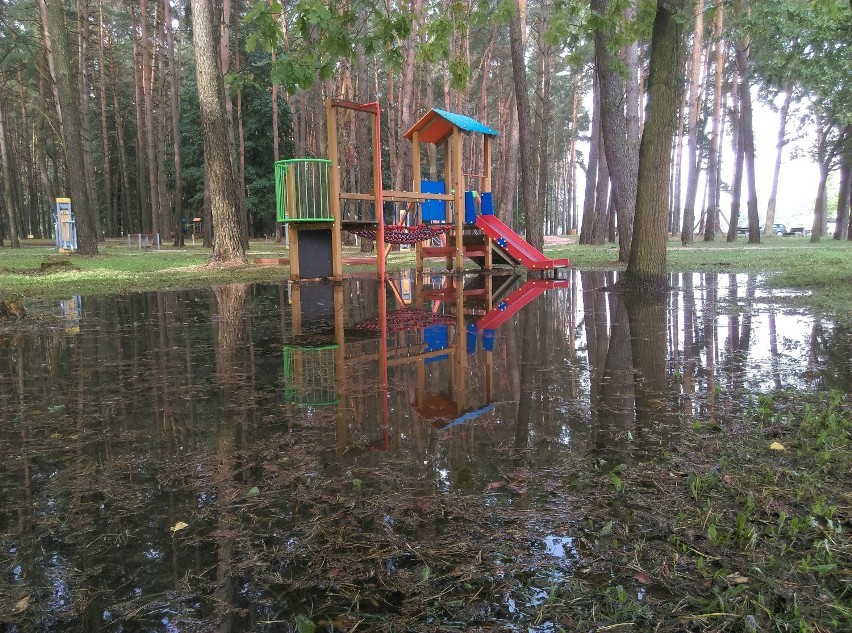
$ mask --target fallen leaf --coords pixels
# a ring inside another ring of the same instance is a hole
[[[249,497],[258,495],[260,492],[259,487],[255,486],[248,491],[247,496],[250,496]]]
[[[649,574],[643,571],[635,573],[634,578],[635,580],[642,584],[651,584],[651,578]]]
[[[773,441],[769,446],[770,450],[778,451],[782,451],[786,450],[784,446],[778,442],[777,441]]]
[[[15,605],[13,613],[22,613],[28,608],[30,600],[30,596],[26,596],[18,601]]]
[[[182,530],[188,527],[188,524],[182,521],[180,521],[170,528],[172,533]]]
[[[735,585],[746,584],[749,582],[749,578],[737,573],[733,573],[726,576],[726,578],[731,585]]]

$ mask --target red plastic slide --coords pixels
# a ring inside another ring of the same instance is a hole
[[[479,215],[476,219],[476,226],[482,230],[485,234],[492,238],[503,251],[530,270],[551,270],[557,268],[566,267],[570,264],[568,259],[562,259],[554,260],[547,257],[528,243],[494,215]]]

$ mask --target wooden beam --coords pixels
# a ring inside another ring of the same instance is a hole
[[[343,275],[342,235],[340,193],[340,179],[338,145],[337,122],[336,113],[331,100],[326,100],[326,106],[328,155],[331,162],[329,178],[329,204],[333,219],[332,234],[332,273],[334,281],[342,281]]]
[[[464,270],[463,237],[463,232],[465,211],[464,206],[464,187],[462,157],[462,147],[463,141],[461,130],[456,126],[453,135],[453,176],[455,199],[454,203],[456,219],[456,244],[454,273],[460,273]]]

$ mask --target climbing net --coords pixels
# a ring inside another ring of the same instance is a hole
[[[415,329],[433,325],[454,324],[457,319],[452,315],[438,314],[423,310],[412,308],[406,308],[399,310],[387,312],[387,327],[389,332],[394,332]],[[376,317],[356,324],[356,329],[365,330],[380,330],[380,319]]]
[[[446,233],[455,227],[450,224],[420,224],[415,226],[395,225],[385,225],[384,242],[391,244],[412,244],[425,241]],[[368,240],[376,240],[377,227],[346,227],[348,231]]]

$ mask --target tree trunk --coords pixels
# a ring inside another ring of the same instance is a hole
[[[570,233],[572,229],[577,229],[577,223],[576,213],[577,203],[576,187],[577,155],[577,128],[579,104],[581,100],[581,93],[578,74],[574,74],[573,89],[572,108],[571,131],[569,157],[569,189],[568,212],[569,219],[566,223],[566,233]]]
[[[776,157],[773,174],[772,187],[768,201],[764,229],[764,236],[771,236],[774,223],[776,207],[777,194],[781,169],[784,145],[786,144],[786,127],[789,109],[791,104],[792,96],[792,87],[788,86],[785,92],[785,97],[779,115],[779,127],[778,138],[776,148]]]
[[[600,158],[600,116],[599,93],[599,82],[597,72],[593,78],[593,110],[590,134],[590,142],[587,163],[584,197],[584,205],[579,242],[583,244],[591,244],[593,239],[595,211],[595,199],[597,188],[597,180]]]
[[[161,212],[159,201],[156,152],[157,142],[157,132],[154,122],[154,107],[153,86],[155,73],[152,53],[153,43],[149,34],[147,4],[147,0],[140,0],[141,42],[141,69],[144,104],[145,160],[147,165],[148,185],[148,195],[151,207],[151,233],[162,233],[162,227],[160,222]]]
[[[734,242],[737,238],[737,229],[739,222],[741,204],[743,172],[745,153],[742,139],[741,112],[739,94],[739,77],[736,73],[731,85],[732,105],[731,121],[732,133],[732,146],[734,153],[734,167],[731,185],[731,206],[727,242]]]
[[[19,235],[15,210],[16,206],[12,194],[13,189],[12,176],[15,172],[12,166],[12,158],[7,142],[8,136],[5,109],[6,100],[5,83],[0,75],[0,164],[3,170],[2,179],[3,200],[8,220],[8,234],[11,248],[20,248]]]
[[[544,37],[551,11],[548,0],[543,0],[540,9],[539,37],[538,46],[541,52],[540,76],[538,82],[539,90],[537,106],[537,126],[538,130],[536,146],[538,150],[537,163],[538,179],[536,196],[537,206],[543,217],[547,211],[547,187],[549,174],[548,163],[548,150],[550,131],[550,121],[552,72],[554,51],[553,47],[547,44]]]
[[[523,31],[525,27],[521,21],[521,9],[513,12],[510,22],[510,43],[515,97],[517,108],[521,169],[521,183],[526,233],[526,241],[539,251],[543,251],[543,223],[542,210],[536,205],[536,199],[533,148],[532,128],[527,83],[527,73],[525,59],[525,48],[523,42]]]
[[[684,45],[681,25],[673,7],[682,7],[682,3],[667,3],[659,0],[652,35],[648,84],[648,105],[640,149],[638,184],[633,246],[625,277],[628,286],[637,289],[659,289],[666,286],[667,201],[671,166],[670,153],[677,120],[676,114],[683,88],[681,73]]]
[[[131,195],[130,185],[129,164],[125,140],[124,122],[119,105],[119,88],[116,64],[112,52],[111,41],[108,49],[109,57],[110,87],[112,95],[113,111],[116,129],[116,139],[119,158],[119,168],[121,173],[122,193],[122,220],[124,232],[129,233],[136,231],[140,228],[141,214],[139,197]],[[100,45],[105,46],[107,41],[103,40]]]
[[[749,234],[748,243],[760,243],[760,237],[758,207],[756,187],[754,134],[752,120],[752,109],[749,77],[750,73],[748,56],[749,38],[747,34],[735,44],[737,65],[740,78],[740,127],[741,135],[740,140],[743,148],[748,196],[747,204],[749,223]],[[739,0],[739,9],[743,14],[747,14],[749,10],[748,5],[749,0]]]
[[[140,40],[136,26],[136,4],[131,2],[131,21],[134,26],[131,30],[133,43],[136,129],[136,193],[139,204],[139,210],[138,227],[140,232],[151,233],[151,202],[145,176],[147,169],[145,146],[145,120],[144,103],[145,99],[143,86],[144,82],[144,74],[141,50],[143,46]],[[144,14],[140,19],[144,22]],[[118,85],[117,80],[115,84],[117,90]]]
[[[83,161],[86,178],[86,185],[89,198],[89,210],[91,217],[91,222],[95,229],[99,241],[103,241],[103,232],[100,215],[100,207],[97,183],[95,175],[89,119],[89,99],[90,89],[88,77],[88,59],[89,23],[88,0],[78,0],[79,26],[80,26],[78,38],[79,45],[78,56],[78,81],[82,143],[83,153],[81,157]]]
[[[49,67],[58,97],[56,104],[58,117],[60,121],[65,153],[65,160],[70,178],[70,191],[76,220],[78,252],[82,254],[91,255],[98,253],[96,228],[92,225],[87,189],[85,169],[79,158],[83,153],[79,102],[71,63],[70,48],[66,38],[67,28],[63,3],[38,0],[42,23],[45,46],[47,50]]]
[[[700,161],[698,150],[699,131],[698,126],[702,84],[701,77],[704,23],[703,22],[704,4],[703,0],[694,0],[694,32],[690,78],[690,93],[688,117],[688,164],[686,197],[683,216],[683,227],[681,235],[681,241],[683,245],[691,245],[694,240],[695,205],[697,195]]]
[[[393,178],[393,188],[406,190],[411,187],[413,178],[411,171],[411,144],[401,136],[415,123],[415,114],[413,110],[414,95],[416,87],[415,77],[417,44],[419,40],[419,26],[421,19],[423,0],[410,0],[408,8],[414,20],[411,31],[405,45],[405,52],[404,63],[402,71],[401,96],[400,100],[398,138],[396,161]]]
[[[722,77],[724,70],[724,53],[725,43],[723,39],[724,13],[724,3],[720,0],[716,0],[713,27],[714,49],[714,73],[713,106],[711,140],[706,173],[708,190],[707,213],[714,218],[719,216],[719,163],[722,127]],[[732,220],[728,223],[734,222],[734,239],[736,239],[736,223]]]
[[[852,196],[852,150],[847,150],[843,155],[841,160],[839,176],[839,188],[835,230],[833,236],[835,240],[843,240],[849,235],[850,229],[850,196]]]
[[[599,101],[601,116],[601,140],[612,185],[618,219],[619,239],[619,261],[628,262],[631,248],[633,220],[635,213],[638,169],[638,156],[632,153],[633,146],[628,140],[628,135],[625,105],[625,83],[619,71],[621,64],[608,46],[608,35],[600,28],[595,34],[595,54],[597,74],[599,83]],[[592,0],[591,9],[605,16],[610,0]]]
[[[240,224],[240,206],[236,182],[236,176],[228,140],[228,126],[226,118],[223,77],[217,61],[214,27],[213,8],[207,0],[191,0],[193,23],[193,41],[195,49],[197,79],[204,145],[205,161],[209,167],[209,187],[211,199],[212,222],[215,229],[211,262],[236,262],[245,263],[245,253]]]
[[[814,209],[814,218],[812,226],[811,243],[818,243],[825,232],[826,222],[827,192],[827,181],[830,171],[830,163],[827,134],[823,121],[818,120],[817,125],[818,131],[817,152],[820,175],[818,185]]]
[[[182,227],[183,205],[182,156],[181,150],[179,77],[180,66],[176,56],[174,32],[171,13],[171,0],[163,0],[163,20],[167,38],[167,56],[170,81],[170,96],[173,158],[175,187],[173,205],[174,203],[174,216],[173,224],[175,233],[174,246],[181,247],[185,245]],[[177,17],[180,19],[180,10]]]
[[[106,58],[104,51],[104,44],[106,40],[103,11],[103,0],[98,0],[98,17],[99,31],[98,64],[99,94],[102,156],[105,204],[106,232],[112,237],[117,235],[115,208],[113,204],[111,150],[110,152],[108,117],[107,112],[107,91]]]
[[[597,184],[595,196],[595,209],[592,227],[591,244],[600,245],[604,244],[607,238],[608,220],[610,192],[610,172],[607,157],[605,151],[601,151],[599,157],[597,179]],[[599,142],[602,146],[606,144],[602,133]]]

